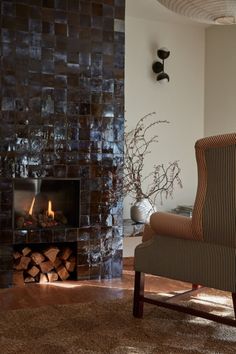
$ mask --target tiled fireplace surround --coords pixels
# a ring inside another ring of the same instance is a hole
[[[50,244],[60,242],[77,242],[77,279],[108,278],[120,276],[122,271],[122,204],[120,193],[117,193],[120,176],[119,168],[123,158],[124,103],[124,22],[125,0],[18,0],[14,1],[1,1],[1,114],[0,137],[0,287],[12,286],[12,254],[14,245],[28,245],[37,243]],[[63,232],[51,229],[20,231],[13,230],[13,184],[15,178],[50,178],[61,179],[78,178],[80,182],[80,219],[78,228],[67,228]]]

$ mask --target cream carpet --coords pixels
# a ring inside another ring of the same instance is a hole
[[[176,353],[225,354],[236,353],[236,328],[229,327],[169,310],[146,304],[144,318],[139,320],[132,316],[132,298],[123,300],[114,300],[109,302],[65,305],[59,305],[30,309],[13,310],[0,312],[0,354],[7,354],[11,353],[38,354],[52,353],[57,354],[68,353],[97,354],[101,353],[110,354],[135,354]]]

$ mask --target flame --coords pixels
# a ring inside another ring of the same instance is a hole
[[[48,202],[48,206],[47,215],[48,217],[52,217],[53,221],[54,219],[54,214],[55,214],[53,210],[52,209],[52,203],[50,199]]]
[[[32,216],[34,204],[35,204],[35,197],[34,197],[31,204],[29,211],[29,215],[31,215]]]

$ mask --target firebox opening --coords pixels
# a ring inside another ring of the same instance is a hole
[[[80,186],[80,181],[77,179],[34,179],[29,178],[25,179],[15,179],[14,182],[14,229],[34,229],[57,228],[79,227],[79,222]]]

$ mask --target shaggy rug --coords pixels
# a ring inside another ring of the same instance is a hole
[[[191,354],[195,353],[206,354],[236,353],[236,328],[230,327],[151,305],[145,304],[144,319],[137,319],[132,316],[132,300],[130,299],[116,300],[102,303],[97,302],[82,304],[58,305],[37,308],[6,311],[0,312],[0,353],[5,354],[15,353],[34,354],[44,354],[49,353],[60,354],[64,353],[71,354],[77,353],[88,354],[102,353],[109,354],[143,354],[168,353]]]

